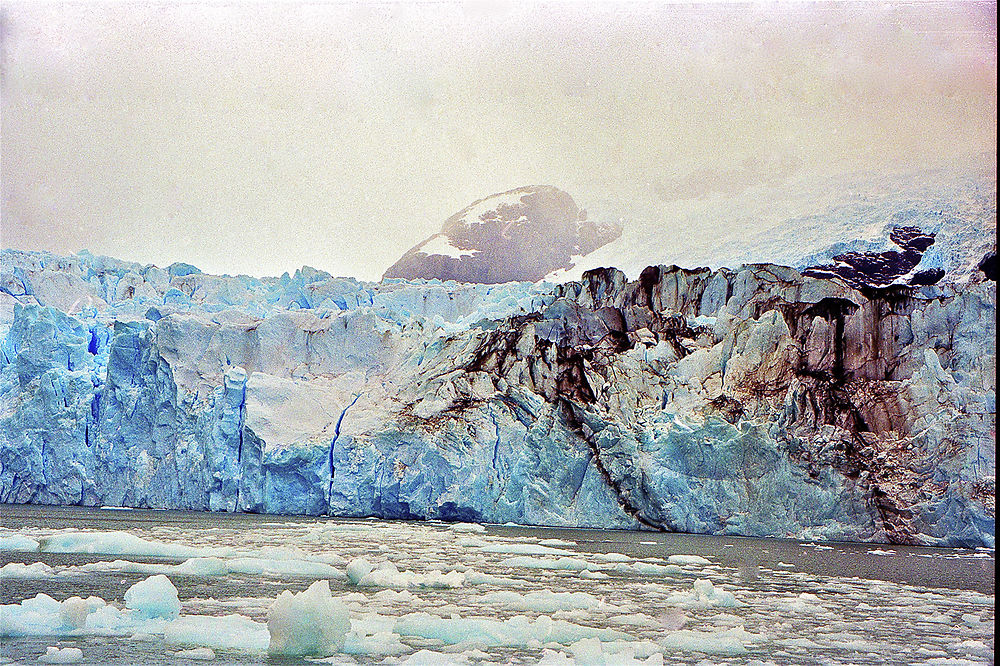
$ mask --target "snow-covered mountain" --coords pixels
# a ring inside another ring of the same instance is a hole
[[[952,282],[961,283],[977,272],[977,266],[996,246],[996,152],[978,155],[949,167],[880,173],[864,172],[828,178],[797,178],[780,185],[752,187],[738,194],[704,196],[697,199],[650,202],[641,196],[627,203],[612,201],[603,196],[577,196],[597,219],[621,219],[622,236],[584,257],[574,258],[574,267],[547,275],[550,281],[579,280],[585,270],[614,265],[633,279],[648,265],[656,264],[720,268],[755,263],[776,263],[802,271],[814,267],[847,264],[834,257],[866,255],[874,259],[881,253],[902,251],[893,238],[896,229],[910,229],[933,237],[933,243],[916,257],[918,263],[889,281],[904,284],[919,272],[928,277],[942,270]]]
[[[494,284],[515,281],[535,282],[554,270],[570,268],[572,257],[587,254],[618,237],[621,231],[614,223],[597,223],[587,219],[587,212],[579,209],[570,195],[552,186],[528,186],[493,195],[477,201],[446,220],[441,231],[411,249],[384,273],[384,278],[456,280],[462,282]]]

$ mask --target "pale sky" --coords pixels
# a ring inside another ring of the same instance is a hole
[[[407,249],[438,230],[445,219],[479,197],[525,185],[552,184],[598,215],[646,214],[679,199],[736,195],[750,187],[863,170],[916,169],[995,149],[997,113],[996,3],[713,4],[615,3],[327,3],[48,4],[4,2],[2,20],[2,222],[0,246],[70,253],[81,249],[160,266],[184,260],[209,272],[274,276],[307,264],[339,275],[375,279]]]

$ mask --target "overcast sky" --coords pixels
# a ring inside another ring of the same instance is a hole
[[[161,266],[183,259],[211,272],[278,274],[306,264],[338,274],[374,280],[408,248],[439,229],[444,219],[479,197],[527,184],[552,184],[566,190],[584,207],[647,212],[666,201],[735,195],[750,186],[861,170],[910,169],[996,148],[996,3],[903,3],[709,5],[581,3],[220,4],[48,4],[5,2],[2,19],[2,246],[71,253],[80,249]]]

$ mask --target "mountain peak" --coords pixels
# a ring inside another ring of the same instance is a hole
[[[537,281],[554,270],[571,267],[574,257],[583,256],[619,237],[622,231],[617,225],[596,223],[587,219],[587,212],[579,208],[568,193],[548,184],[521,187],[479,199],[446,220],[440,231],[409,250],[384,274],[383,278],[435,279],[482,283],[500,283],[514,281]]]

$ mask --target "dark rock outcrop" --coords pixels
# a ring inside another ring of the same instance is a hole
[[[996,253],[993,251],[984,256],[977,267],[983,272],[986,278],[995,282],[997,281],[996,262]]]
[[[493,195],[475,202],[447,220],[440,231],[410,250],[384,273],[384,278],[435,279],[491,284],[515,281],[538,281],[553,270],[572,267],[572,257],[585,255],[619,237],[622,231],[618,226],[588,220],[586,210],[580,210],[569,194],[551,186],[528,186]]]
[[[853,287],[860,289],[885,287],[907,275],[919,264],[924,252],[934,243],[935,234],[922,231],[916,227],[896,227],[889,233],[889,239],[900,248],[900,251],[892,250],[881,252],[847,252],[833,257],[834,263],[810,267],[803,270],[802,275],[814,277],[840,277]],[[912,285],[932,285],[946,275],[942,269],[928,269],[915,273],[908,282]]]

